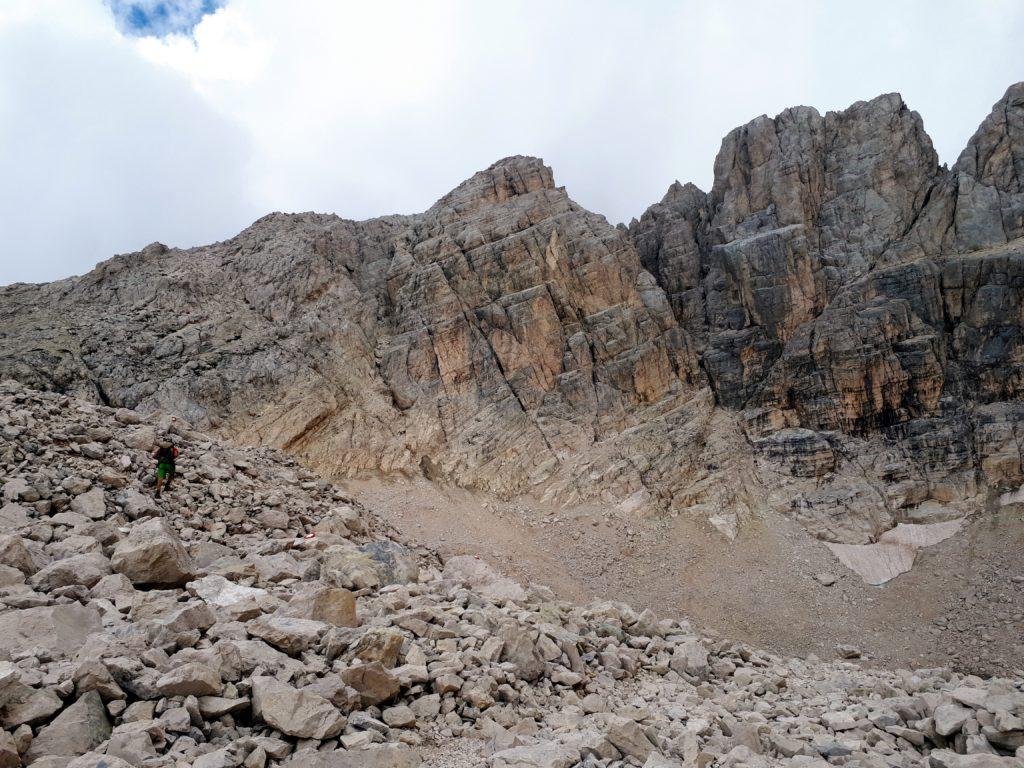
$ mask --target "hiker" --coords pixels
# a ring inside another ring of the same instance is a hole
[[[163,489],[169,489],[175,473],[175,460],[179,452],[168,437],[157,445],[152,454],[153,458],[157,461],[157,474],[155,498],[160,498]]]

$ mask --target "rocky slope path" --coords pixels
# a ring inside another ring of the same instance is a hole
[[[229,448],[179,421],[147,422],[139,414],[6,383],[0,394],[0,765],[58,768],[319,766],[325,768],[403,768],[420,765],[508,768],[601,768],[690,766],[855,765],[900,768],[1009,768],[1024,765],[1024,680],[965,677],[945,669],[891,672],[777,656],[696,632],[688,623],[610,602],[574,605],[556,600],[544,586],[521,587],[469,555],[440,563],[433,554],[396,543],[370,514],[350,503],[346,494],[275,451]],[[168,433],[181,449],[180,477],[159,502],[150,497],[152,441]]]

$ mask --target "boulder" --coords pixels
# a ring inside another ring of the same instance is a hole
[[[445,563],[443,574],[444,578],[454,581],[477,591],[484,596],[496,601],[524,601],[528,595],[524,588],[512,580],[502,576],[487,563],[478,557],[465,555],[450,558]]]
[[[312,620],[342,627],[358,627],[359,621],[355,597],[349,590],[316,583],[300,591],[279,612],[284,615]]]
[[[252,708],[255,716],[285,734],[301,738],[318,739],[328,739],[338,735],[346,726],[346,719],[332,704],[322,697],[312,693],[298,690],[271,677],[255,677],[252,682]]]
[[[84,516],[93,520],[102,520],[106,515],[106,509],[105,498],[103,489],[97,486],[82,494],[77,496],[72,500],[70,505],[71,511]]]
[[[119,500],[125,515],[132,520],[149,517],[156,517],[160,515],[160,509],[152,497],[134,488],[128,488],[120,495]]]
[[[417,750],[394,744],[383,744],[360,749],[325,751],[298,754],[283,765],[293,768],[416,768],[422,764],[422,758]]]
[[[281,552],[273,555],[253,557],[252,561],[258,574],[261,583],[270,584],[288,580],[297,580],[302,578],[304,570],[301,564],[289,552]]]
[[[397,678],[393,675],[379,662],[374,662],[350,667],[341,672],[341,677],[344,682],[359,693],[364,706],[373,706],[388,701],[398,695],[400,691],[400,684]]]
[[[100,612],[94,607],[70,603],[61,605],[45,606],[8,611],[0,614],[0,659],[9,658],[11,654],[33,647],[44,648],[57,659],[76,654],[90,634],[101,631],[102,626]]]
[[[137,764],[128,761],[116,755],[107,753],[102,754],[94,752],[91,752],[75,758],[66,764],[66,768],[137,768]]]
[[[380,662],[385,668],[393,668],[397,663],[400,651],[404,642],[404,635],[396,629],[374,627],[367,630],[357,641],[353,650],[355,657],[367,663]]]
[[[580,751],[566,744],[547,743],[534,745],[518,746],[496,752],[488,759],[487,764],[488,768],[572,768],[578,764],[580,759]]]
[[[0,707],[0,724],[5,728],[16,728],[21,725],[35,725],[47,720],[63,708],[63,703],[54,691],[49,689],[35,689],[20,683],[6,692],[7,699]]]
[[[188,582],[186,586],[189,592],[232,619],[243,620],[256,617],[262,612],[260,606],[268,601],[269,594],[266,590],[237,584],[220,575],[212,574],[200,579]]]
[[[77,584],[90,588],[99,582],[103,577],[111,574],[111,563],[101,552],[91,552],[90,553],[71,556],[51,563],[38,571],[29,579],[29,583],[38,591],[48,592],[61,587]]]
[[[675,647],[670,662],[670,668],[678,673],[690,675],[700,680],[707,680],[710,676],[710,670],[707,651],[699,639],[694,638],[686,641]]]
[[[22,585],[25,583],[25,574],[16,568],[5,565],[0,565],[0,589],[6,587]]]
[[[38,570],[35,560],[22,538],[14,535],[5,534],[0,536],[0,564],[18,569],[26,576],[30,576]]]
[[[330,546],[324,552],[321,568],[321,579],[327,584],[347,589],[358,590],[377,587],[381,584],[376,562],[366,553],[347,542],[343,544]]]
[[[654,750],[654,746],[646,736],[644,732],[634,720],[625,717],[613,716],[608,723],[606,734],[606,738],[623,754],[644,762]]]
[[[212,696],[220,693],[222,686],[220,673],[208,665],[197,662],[191,662],[174,667],[159,678],[156,683],[157,690],[164,696]]]
[[[25,761],[29,763],[46,756],[77,756],[82,755],[97,747],[110,736],[111,727],[104,704],[96,691],[91,691],[86,693],[63,711],[50,723],[42,728],[33,740],[25,756]]]
[[[382,585],[411,583],[417,581],[419,569],[416,556],[406,548],[396,542],[388,540],[381,540],[368,543],[360,546],[359,550],[368,556],[375,564],[376,571]]]
[[[0,768],[19,768],[22,764],[21,760],[14,737],[6,731],[0,731]]]
[[[536,647],[536,641],[537,632],[515,624],[508,624],[499,631],[498,636],[504,643],[501,654],[501,660],[513,663],[518,671],[518,676],[524,680],[529,681],[535,680],[543,674],[544,668],[544,662]]]
[[[964,723],[974,715],[970,709],[954,704],[943,704],[935,708],[933,715],[935,732],[942,736],[950,736],[959,732]]]
[[[124,425],[133,425],[141,423],[142,417],[137,411],[124,407],[115,409],[114,416],[115,421]]]
[[[416,717],[412,710],[406,705],[400,705],[384,709],[381,716],[383,721],[389,726],[393,728],[408,728],[416,725]]]
[[[0,533],[16,532],[29,524],[29,518],[27,512],[23,506],[16,503],[12,502],[0,507]]]
[[[931,752],[928,758],[928,764],[930,768],[1021,768],[1022,761],[1020,758],[987,753],[970,754],[962,755],[951,750],[939,749]]]
[[[125,699],[126,695],[114,679],[107,667],[99,660],[91,659],[81,663],[75,671],[73,677],[76,692],[79,697],[89,691],[94,690],[98,692],[105,701],[121,699]]]
[[[114,550],[111,561],[114,570],[125,575],[136,585],[178,586],[187,583],[195,570],[193,561],[171,526],[164,519],[154,519],[134,526],[126,539],[118,543]]]
[[[262,616],[247,623],[246,628],[250,635],[257,637],[290,655],[295,656],[315,645],[329,628],[328,624],[317,621],[273,615],[275,616]]]

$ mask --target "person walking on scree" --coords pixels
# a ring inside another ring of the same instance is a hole
[[[160,498],[162,490],[170,488],[175,472],[175,461],[179,453],[178,449],[173,444],[168,437],[157,445],[152,454],[153,458],[157,461],[157,474],[155,498]]]

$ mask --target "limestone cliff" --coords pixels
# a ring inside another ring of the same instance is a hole
[[[432,479],[509,496],[530,491],[564,503],[595,498],[622,508],[703,514],[728,533],[746,511],[768,504],[788,510],[822,538],[853,543],[871,541],[896,522],[951,517],[978,508],[986,493],[1022,484],[1020,440],[1023,436],[1021,306],[1024,279],[1024,83],[1008,90],[950,171],[940,166],[919,117],[894,93],[825,116],[802,106],[736,129],[724,139],[710,193],[679,183],[627,229],[576,205],[537,158],[510,157],[473,176],[422,214],[355,222],[324,214],[271,214],[227,242],[182,251],[155,244],[138,253],[114,257],[80,279],[0,289],[0,376],[144,411],[171,411],[240,442],[280,446],[336,477],[364,471],[424,473]]]

